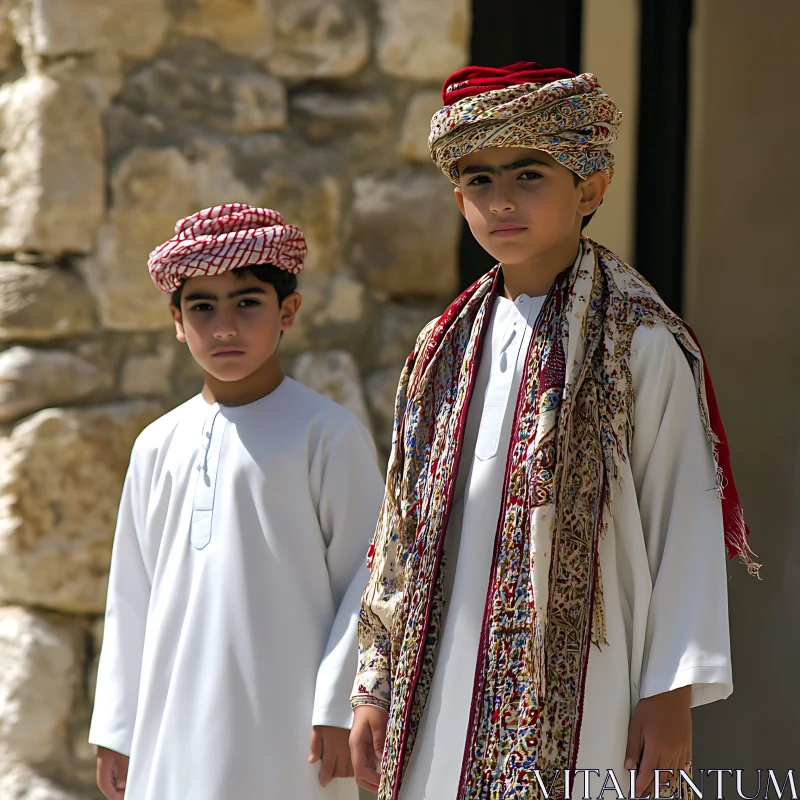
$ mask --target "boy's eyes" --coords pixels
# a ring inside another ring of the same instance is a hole
[[[531,181],[536,180],[542,177],[540,173],[531,171],[528,171],[517,174],[517,180]],[[485,185],[491,182],[491,178],[486,175],[480,175],[472,179],[468,184],[470,186]]]
[[[253,298],[243,298],[237,303],[237,307],[252,307],[262,305],[259,301]],[[213,310],[213,306],[209,303],[205,302],[200,302],[190,307],[190,311],[209,311]]]

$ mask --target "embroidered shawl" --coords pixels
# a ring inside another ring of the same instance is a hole
[[[632,337],[638,325],[665,324],[685,351],[694,373],[702,419],[717,461],[727,549],[756,571],[730,466],[729,452],[702,353],[690,329],[672,313],[644,279],[603,247],[583,238],[581,257],[557,279],[536,322],[516,407],[477,664],[474,694],[458,796],[459,800],[537,796],[536,768],[548,785],[556,777],[554,797],[564,797],[563,770],[576,768],[589,645],[606,641],[598,544],[607,525],[611,497],[618,491],[619,467],[628,457],[633,421],[633,389],[629,363]],[[371,577],[364,596],[359,627],[361,653],[352,705],[377,704],[390,711],[379,800],[395,800],[413,747],[433,675],[443,604],[443,548],[452,502],[466,416],[491,309],[501,281],[498,266],[463,293],[440,318],[422,332],[401,376],[385,500],[370,554]]]

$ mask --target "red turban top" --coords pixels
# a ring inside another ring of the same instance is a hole
[[[563,68],[545,68],[536,62],[518,62],[501,68],[475,66],[466,67],[450,76],[445,82],[442,89],[442,100],[444,106],[452,105],[465,98],[474,96],[492,90],[506,88],[522,84],[544,84],[563,79],[576,77],[575,73]]]

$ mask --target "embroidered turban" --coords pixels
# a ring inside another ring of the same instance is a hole
[[[429,145],[432,159],[454,183],[458,183],[457,161],[468,153],[491,147],[523,147],[544,151],[583,179],[598,170],[612,178],[614,158],[607,147],[615,141],[622,116],[610,97],[601,89],[596,77],[589,73],[577,75],[564,69],[545,69],[535,62],[519,62],[503,68],[468,67],[454,74],[445,82],[442,92],[443,107],[432,119]]]
[[[275,210],[234,203],[208,208],[179,221],[175,226],[176,235],[153,251],[148,260],[148,267],[154,283],[164,293],[174,292],[186,279],[200,275],[214,275],[239,268],[261,264],[270,264],[296,274],[302,270],[307,248],[304,235],[295,225],[284,225],[281,215]]]

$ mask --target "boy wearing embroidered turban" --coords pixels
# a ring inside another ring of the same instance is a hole
[[[467,68],[445,82],[442,110],[433,117],[430,147],[433,159],[455,185],[455,196],[474,236],[499,262],[422,332],[401,376],[386,496],[370,554],[371,574],[360,615],[360,664],[352,699],[356,713],[350,744],[358,783],[379,790],[379,800],[477,800],[481,798],[588,797],[615,790],[614,777],[630,792],[630,768],[640,795],[659,769],[677,771],[691,760],[691,707],[723,698],[732,692],[724,551],[740,555],[753,570],[726,442],[703,357],[693,334],[638,273],[580,232],[601,203],[613,170],[612,144],[622,117],[594,77],[522,62],[503,69]]]
[[[236,204],[211,208],[178,222],[176,236],[152,252],[148,265],[156,287],[169,295],[178,339],[186,343],[205,375],[203,392],[150,425],[135,442],[121,502],[113,550],[105,628],[90,741],[98,746],[98,782],[106,797],[130,800],[213,800],[275,797],[302,800],[355,800],[357,791],[352,775],[347,742],[359,596],[368,576],[359,569],[377,516],[383,488],[370,436],[352,413],[281,374],[277,351],[281,334],[292,327],[301,299],[295,288],[306,250],[303,234],[273,211]]]

